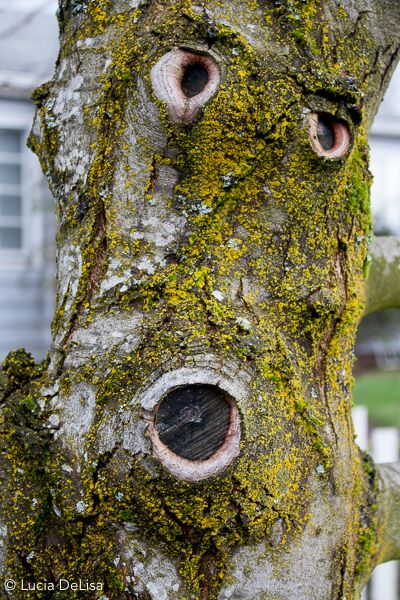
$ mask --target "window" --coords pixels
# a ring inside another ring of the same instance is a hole
[[[26,142],[32,124],[34,111],[31,103],[26,100],[15,100],[0,98],[0,270],[23,267],[34,260],[39,260],[37,252],[32,251],[41,244],[41,224],[38,207],[41,197],[40,185],[43,186],[37,159],[27,147]]]
[[[32,125],[34,109],[29,99],[0,98],[0,362],[11,348],[24,347],[38,357],[43,356],[48,345],[50,334],[49,323],[51,319],[54,292],[53,241],[52,199],[50,197],[36,156],[27,148],[26,143]]]
[[[22,249],[23,243],[23,213],[22,190],[22,137],[24,132],[17,129],[12,129],[0,128],[0,249],[3,250],[7,249],[14,250]]]

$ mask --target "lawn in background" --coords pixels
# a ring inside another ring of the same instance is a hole
[[[357,376],[353,390],[354,404],[362,404],[368,408],[370,420],[376,425],[381,426],[395,426],[400,427],[400,372],[389,372],[376,371]]]

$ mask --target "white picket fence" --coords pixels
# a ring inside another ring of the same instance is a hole
[[[399,460],[399,446],[400,440],[399,431],[396,427],[375,428],[369,429],[368,409],[362,406],[358,406],[353,409],[353,419],[356,435],[356,441],[360,448],[369,452],[376,463],[381,463],[394,462]],[[378,566],[374,571],[368,585],[362,593],[361,600],[399,600],[400,596],[399,581],[399,561],[392,561]]]

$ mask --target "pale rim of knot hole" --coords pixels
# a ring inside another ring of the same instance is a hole
[[[174,48],[159,59],[157,63],[151,68],[151,80],[154,91],[157,97],[166,103],[166,107],[171,121],[177,124],[184,124],[195,120],[202,106],[215,95],[219,87],[221,76],[219,67],[216,61],[208,54],[180,48]]]
[[[346,155],[352,145],[352,137],[347,123],[343,120],[333,115],[326,113],[318,113],[314,112],[309,114],[308,118],[310,139],[312,148],[319,156],[334,159],[338,159]]]
[[[149,424],[149,435],[152,442],[154,454],[168,471],[177,478],[189,482],[197,482],[214,476],[226,469],[238,455],[240,450],[240,419],[235,400],[225,391],[215,385],[199,383],[183,385],[170,389],[160,400],[154,408]]]

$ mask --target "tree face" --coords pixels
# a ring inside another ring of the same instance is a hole
[[[63,525],[56,525],[71,551],[52,543],[44,551],[78,574],[92,573],[92,548],[98,548],[98,568],[113,578],[119,536],[139,527],[141,539],[180,560],[180,572],[192,593],[215,598],[235,548],[263,540],[264,561],[277,557],[302,537],[311,547],[316,536],[331,540],[317,553],[341,576],[340,593],[352,593],[357,567],[366,558],[361,529],[370,527],[373,517],[361,515],[360,505],[374,502],[356,457],[350,414],[351,359],[356,326],[362,311],[362,284],[369,224],[366,125],[373,115],[377,81],[377,43],[367,26],[368,16],[356,18],[334,3],[294,2],[158,3],[99,2],[61,7],[62,49],[55,80],[35,93],[40,114],[31,139],[51,180],[58,204],[59,286],[49,378],[57,384],[47,396],[60,426],[51,445],[52,460],[47,484],[56,506],[63,506]],[[315,494],[323,496],[325,519],[332,520],[332,532],[315,532]],[[304,592],[306,598],[325,598],[332,583],[327,570],[318,592]],[[125,540],[121,552],[135,568]],[[36,568],[53,570],[49,558]],[[315,562],[312,550],[301,565]],[[78,551],[71,540],[83,536]]]

